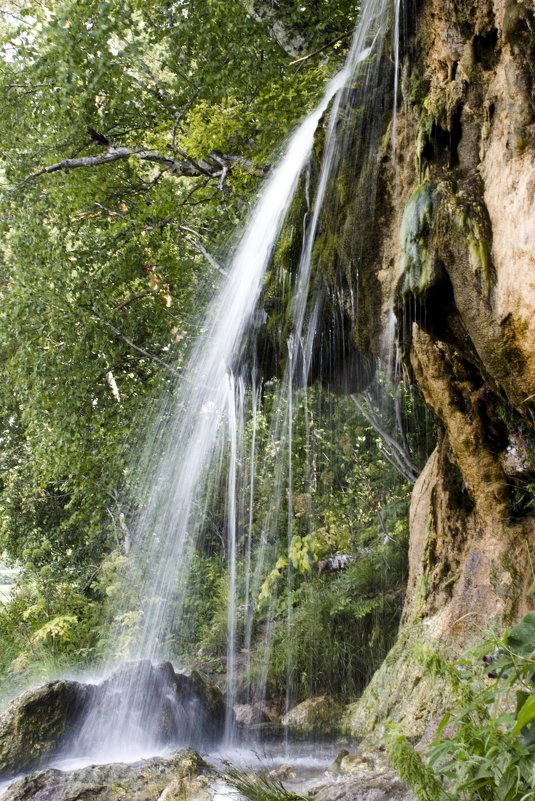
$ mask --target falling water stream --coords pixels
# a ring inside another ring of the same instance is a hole
[[[148,435],[143,465],[144,485],[138,488],[139,506],[125,580],[125,595],[132,589],[139,608],[134,635],[128,647],[128,658],[157,661],[169,658],[171,638],[182,618],[193,553],[213,486],[224,475],[226,483],[226,523],[229,588],[228,597],[227,709],[231,710],[235,700],[236,677],[237,549],[241,533],[245,542],[245,649],[250,659],[254,599],[258,594],[264,572],[267,549],[276,537],[280,509],[286,501],[289,548],[292,535],[292,435],[294,390],[307,387],[324,300],[312,287],[313,252],[325,200],[344,155],[347,132],[340,122],[345,103],[358,91],[360,102],[376,103],[379,70],[391,24],[392,0],[365,0],[345,68],[330,81],[319,104],[290,137],[284,155],[267,180],[228,266],[228,276],[207,312],[205,325],[174,393],[166,398]],[[270,438],[287,446],[277,463],[272,480],[273,492],[253,560],[253,503],[256,473],[260,459],[256,451],[256,427],[261,391],[256,365],[241,358],[280,231],[301,177],[307,169],[318,124],[330,108],[320,171],[304,222],[301,256],[292,281],[292,295],[289,307],[290,330],[284,376],[275,399]],[[158,753],[163,747],[154,722],[155,689],[146,686],[140,673],[125,672],[119,698],[115,683],[113,699],[92,708],[73,742],[72,757],[106,762]],[[259,684],[265,683],[273,630],[267,625],[264,639],[263,674]],[[288,708],[291,703],[292,644],[288,644]],[[231,745],[233,736],[232,717],[228,715],[224,737]],[[248,453],[244,453],[246,424],[253,429]],[[394,0],[394,21],[398,37],[400,0]],[[117,628],[116,644],[121,642],[125,616],[121,616]],[[292,571],[288,569],[288,594],[292,588]],[[399,50],[396,37],[394,48],[397,69]],[[393,101],[397,104],[397,73]]]
[[[234,651],[234,615],[236,547],[236,449],[237,445],[236,388],[243,398],[241,386],[232,373],[240,347],[260,294],[262,283],[274,246],[299,177],[310,155],[318,123],[335,95],[342,89],[350,74],[347,66],[329,83],[321,102],[291,137],[284,156],[268,180],[232,259],[227,280],[208,311],[206,330],[196,343],[176,394],[169,399],[151,436],[147,485],[139,494],[145,499],[138,519],[129,562],[133,573],[141,571],[139,631],[130,649],[131,659],[163,660],[168,656],[166,642],[169,626],[181,618],[192,555],[192,547],[202,523],[198,510],[202,506],[208,478],[218,473],[221,432],[230,444],[231,460],[228,481],[227,525],[229,564],[231,581],[229,619],[230,626],[229,691],[228,702],[232,702]],[[126,752],[153,753],[162,747],[159,736],[152,726],[154,698],[131,672],[125,676],[124,696],[110,715],[107,704],[89,713],[74,749],[85,752],[94,743],[94,758],[124,757]]]
[[[273,251],[297,186],[310,157],[319,121],[331,105],[320,172],[311,206],[306,215],[301,256],[294,280],[289,312],[292,332],[287,342],[288,356],[272,423],[272,438],[288,444],[275,469],[273,502],[262,527],[261,543],[253,565],[251,546],[252,520],[249,520],[246,584],[249,610],[264,570],[265,548],[274,538],[283,496],[287,498],[288,546],[292,536],[292,391],[307,384],[321,306],[319,298],[310,302],[312,256],[321,214],[330,183],[344,155],[346,132],[339,122],[344,104],[358,83],[360,100],[375,93],[384,45],[390,24],[391,0],[369,0],[364,3],[345,68],[330,81],[319,104],[291,136],[284,155],[266,183],[230,262],[228,277],[208,311],[205,328],[195,345],[175,393],[167,399],[149,436],[144,469],[147,479],[137,495],[143,499],[135,527],[126,583],[138,587],[139,611],[137,632],[129,648],[130,659],[162,660],[169,657],[169,643],[182,617],[192,557],[211,487],[218,482],[226,463],[226,517],[229,588],[228,599],[227,708],[231,711],[235,701],[236,665],[237,534],[248,524],[243,518],[244,477],[239,456],[243,441],[246,388],[253,380],[254,365],[240,361]],[[137,674],[126,671],[121,699],[109,704],[100,704],[86,718],[73,748],[76,753],[92,752],[95,759],[156,752],[162,745],[154,722],[154,689],[149,691]],[[288,644],[288,690],[286,708],[291,702],[292,644]],[[269,626],[265,641],[264,672],[267,668],[271,643]],[[232,717],[227,715],[225,741],[233,741]],[[250,490],[253,494],[255,446],[253,438]],[[292,571],[288,568],[288,593],[292,588]],[[249,616],[246,629],[250,647],[251,621]],[[253,405],[259,403],[256,390],[252,391]]]

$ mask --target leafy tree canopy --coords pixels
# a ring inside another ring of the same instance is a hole
[[[49,640],[74,626],[72,597],[99,595],[102,556],[124,537],[117,492],[124,480],[129,453],[145,422],[149,402],[180,369],[184,352],[201,323],[205,303],[224,271],[226,248],[288,131],[316,100],[327,78],[339,66],[357,10],[349,0],[289,0],[269,5],[269,13],[239,0],[33,0],[4,3],[0,15],[0,360],[0,550],[26,564],[27,602],[37,613],[27,616],[27,625],[44,626]],[[300,39],[300,62],[283,46],[296,37]]]

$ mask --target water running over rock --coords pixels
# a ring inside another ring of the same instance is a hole
[[[249,533],[246,560],[247,611],[246,631],[250,642],[252,621],[250,600],[258,595],[266,551],[279,521],[284,498],[287,510],[288,548],[292,548],[292,436],[294,391],[307,386],[321,333],[317,325],[325,298],[311,284],[313,254],[326,198],[347,149],[347,131],[342,121],[346,108],[371,96],[373,108],[381,103],[373,95],[377,88],[390,20],[390,0],[368,0],[363,5],[346,66],[328,85],[320,103],[290,138],[284,156],[270,175],[230,262],[227,279],[208,310],[205,327],[194,347],[176,391],[166,399],[147,438],[143,466],[144,480],[138,491],[139,505],[124,582],[127,605],[118,617],[114,647],[139,662],[123,666],[99,687],[71,742],[72,756],[87,756],[103,761],[134,753],[151,754],[176,744],[209,745],[224,736],[232,741],[236,674],[237,532],[245,527],[243,507],[237,497],[244,494],[242,446],[248,397],[252,394],[253,422],[259,399],[255,384],[256,364],[247,357],[252,330],[258,327],[257,310],[266,271],[271,263],[277,240],[297,187],[310,158],[319,123],[331,105],[323,143],[321,164],[314,187],[307,185],[308,207],[304,217],[301,254],[290,288],[286,366],[271,425],[274,441],[286,443],[275,467],[273,501],[264,524],[254,563]],[[222,725],[221,700],[194,677],[182,676],[168,663],[153,665],[154,660],[167,660],[185,612],[188,579],[195,547],[213,491],[224,475],[226,486],[226,516],[229,587],[226,725]],[[261,682],[264,686],[271,642],[268,624]],[[292,651],[289,643],[287,711],[291,700]],[[126,647],[122,637],[126,617],[137,626],[129,628]],[[292,591],[292,572],[288,563],[288,594]],[[254,467],[251,466],[250,494],[254,493]],[[369,123],[361,129],[364,147]],[[288,626],[293,612],[288,604]],[[251,465],[255,459],[253,437]],[[131,608],[137,598],[137,612]]]
[[[369,0],[363,6],[346,66],[329,84],[320,103],[290,138],[286,151],[265,186],[230,262],[228,277],[208,311],[205,329],[195,345],[176,392],[167,399],[147,447],[146,482],[140,492],[141,502],[125,581],[138,587],[139,609],[137,633],[128,649],[132,658],[148,660],[167,659],[170,641],[180,629],[192,556],[213,486],[217,486],[226,469],[226,506],[229,589],[228,599],[227,714],[225,739],[233,738],[232,706],[236,701],[236,605],[238,517],[237,494],[243,490],[238,453],[243,443],[246,386],[253,380],[254,366],[244,356],[267,268],[299,180],[310,158],[318,124],[333,101],[325,136],[321,166],[310,210],[306,214],[301,254],[289,305],[290,329],[287,364],[272,425],[275,439],[288,443],[276,466],[274,505],[264,525],[263,543],[269,543],[284,493],[288,499],[288,548],[292,539],[292,395],[294,388],[307,386],[317,330],[320,299],[310,300],[312,254],[325,199],[345,149],[347,133],[339,121],[345,105],[358,93],[361,98],[375,90],[389,22],[390,0]],[[206,739],[216,740],[220,732],[214,728],[209,737],[204,729],[184,722],[184,707],[178,713],[172,699],[177,678],[170,667],[150,668],[148,661],[144,670],[121,669],[100,696],[99,704],[86,716],[73,748],[79,753],[113,752],[131,748],[153,752],[171,742],[197,742],[201,729]],[[261,544],[255,567],[249,562],[248,589],[254,598],[265,554]],[[288,589],[290,593],[293,573],[288,568]],[[169,720],[167,729],[161,725],[162,716]],[[292,654],[288,651],[288,667],[291,672]],[[271,643],[266,639],[266,661]],[[288,689],[286,710],[291,702]]]

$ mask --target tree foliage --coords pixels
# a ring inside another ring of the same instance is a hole
[[[54,0],[46,5],[32,0],[2,6],[0,33],[0,355],[0,552],[25,566],[13,603],[1,610],[6,656],[16,671],[40,659],[95,658],[103,628],[102,601],[120,594],[115,576],[128,546],[128,506],[137,499],[127,479],[153,400],[178,379],[190,342],[202,328],[204,308],[224,275],[229,245],[290,129],[315,102],[329,76],[340,66],[358,7],[348,0],[245,2],[234,0]],[[378,561],[404,541],[407,487],[383,457],[381,438],[348,398],[336,403],[316,394],[311,441],[305,437],[302,408],[295,438],[293,517],[289,561],[282,565],[288,505],[281,503],[279,537],[271,542],[263,578],[267,607],[295,604],[310,618],[316,586],[325,589],[324,618],[355,616],[354,598],[341,610],[334,580],[317,577],[317,560],[334,552],[384,546]],[[214,599],[223,595],[226,578],[218,533],[225,524],[221,498],[198,554],[188,609],[190,627],[175,650],[191,655],[200,640],[208,652],[222,629]],[[271,501],[270,475],[278,453],[265,420],[277,393],[267,388],[259,421],[259,442],[265,455],[253,516],[260,521]],[[377,588],[360,578],[368,588],[368,641],[374,632]],[[279,592],[288,571],[295,575],[290,598]],[[396,577],[396,604],[388,620],[391,632],[399,614],[399,583]],[[125,635],[136,625],[135,614],[124,614]],[[260,522],[253,533],[255,548],[261,540]]]

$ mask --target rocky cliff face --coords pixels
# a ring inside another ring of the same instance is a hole
[[[372,340],[378,341],[390,309],[397,315],[400,342],[424,398],[436,416],[440,440],[414,489],[411,512],[410,575],[400,643],[349,718],[349,729],[357,735],[379,724],[388,715],[404,721],[411,735],[421,734],[429,717],[431,700],[422,683],[422,672],[413,656],[415,642],[460,649],[490,626],[502,627],[534,605],[535,519],[535,6],[532,0],[474,0],[423,0],[414,11],[402,67],[402,100],[397,119],[395,154],[379,155],[378,175],[385,194],[374,215],[380,232],[379,257],[366,265],[375,294],[372,307],[382,312],[365,320],[369,329],[378,322]]]
[[[415,379],[442,426],[440,443],[414,493],[412,522],[411,585],[405,617],[407,623],[419,616],[432,617],[435,634],[464,632],[471,616],[478,624],[502,616],[505,622],[530,603],[529,588],[534,576],[529,571],[534,528],[530,474],[533,469],[533,405],[535,385],[535,21],[533,4],[480,2],[461,4],[439,1],[423,3],[418,18],[413,59],[406,62],[407,87],[419,85],[417,101],[407,95],[400,125],[400,149],[414,159],[422,182],[413,190],[409,165],[404,165],[405,186],[410,187],[408,201],[395,204],[402,212],[399,244],[389,243],[402,272],[396,290]],[[422,224],[412,207],[424,187],[430,211]],[[417,299],[417,313],[411,310],[411,299]],[[412,153],[408,146],[415,132]]]

